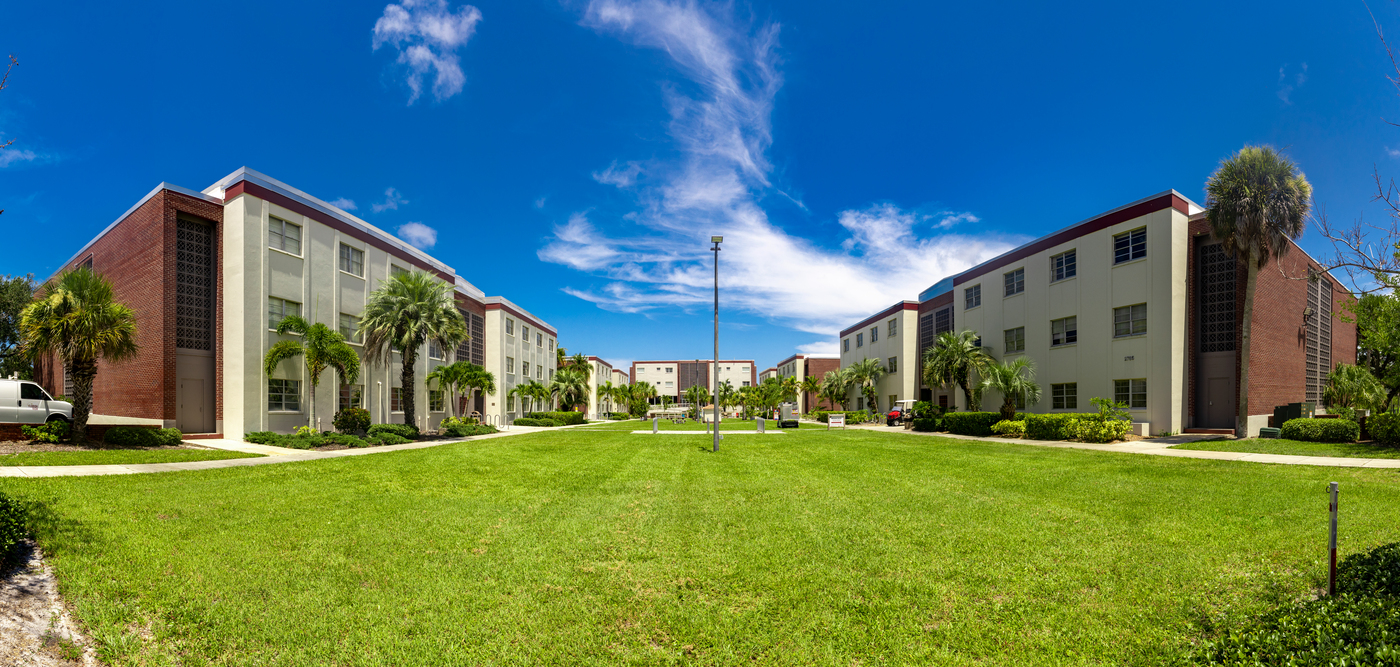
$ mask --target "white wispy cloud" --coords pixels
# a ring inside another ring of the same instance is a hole
[[[405,70],[405,82],[411,93],[408,103],[413,104],[421,95],[426,78],[432,75],[432,93],[437,100],[443,100],[459,93],[465,82],[465,75],[461,68],[458,50],[468,42],[482,18],[481,12],[474,6],[464,5],[452,10],[446,0],[405,0],[398,4],[388,4],[373,27],[373,49],[378,50],[381,46],[390,45],[398,51],[397,61]]]
[[[42,156],[30,150],[19,150],[12,148],[6,148],[0,151],[0,168],[4,168],[17,163],[41,160]]]
[[[542,210],[546,203],[548,197],[540,197],[533,202],[534,208]]]
[[[356,210],[357,206],[353,200],[346,198],[339,198],[329,202],[331,205],[346,211],[351,211]]]
[[[1394,158],[1400,158],[1400,149],[1385,147],[1384,149],[1388,156]]]
[[[847,233],[837,250],[790,233],[772,222],[761,204],[765,195],[782,192],[770,184],[771,115],[780,83],[777,24],[747,25],[733,18],[731,5],[702,5],[684,0],[592,0],[584,13],[583,25],[637,45],[666,53],[687,82],[663,88],[671,138],[681,152],[676,160],[647,162],[646,184],[635,189],[638,210],[602,229],[584,213],[575,213],[538,252],[539,258],[594,275],[601,282],[588,287],[566,287],[565,292],[609,310],[637,313],[663,308],[701,308],[712,302],[713,260],[708,239],[712,233],[726,237],[719,256],[722,307],[752,312],[800,330],[832,336],[842,327],[900,299],[911,298],[934,282],[1014,246],[1005,238],[928,232],[979,219],[970,213],[917,214],[886,203],[840,213],[837,221]],[[633,163],[622,161],[593,176],[601,183],[636,185]]]
[[[1286,64],[1279,68],[1278,81],[1279,87],[1276,93],[1280,100],[1287,104],[1292,105],[1290,97],[1293,92],[1307,82],[1307,73],[1308,67],[1306,62],[1301,64],[1301,70],[1295,74],[1290,81],[1287,72],[1288,65]]]
[[[642,169],[638,162],[630,161],[620,166],[614,160],[608,168],[600,172],[595,172],[591,175],[599,183],[623,187],[628,187],[634,184]]]
[[[395,188],[390,187],[385,190],[385,201],[373,204],[371,207],[376,214],[387,210],[397,210],[400,205],[405,205],[409,203]]]
[[[432,248],[437,240],[437,231],[433,228],[418,222],[410,222],[398,227],[396,235],[414,246],[424,250]]]
[[[797,352],[805,354],[839,354],[839,347],[835,337],[828,340],[815,342],[797,346]]]

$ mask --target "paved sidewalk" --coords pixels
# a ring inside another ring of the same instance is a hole
[[[114,475],[199,470],[264,465],[374,454],[385,452],[420,449],[455,443],[506,437],[562,428],[549,428],[512,426],[511,430],[454,440],[444,440],[396,445],[327,451],[312,451],[283,448],[225,439],[206,439],[187,441],[185,444],[223,450],[262,454],[261,458],[250,458],[176,463],[69,466],[0,466],[0,477],[44,477]]]
[[[967,440],[1059,448],[1079,449],[1164,456],[1172,457],[1296,465],[1390,469],[1400,469],[1400,459],[1347,458],[1196,450],[1174,449],[1174,445],[1218,438],[1210,435],[1182,435],[1112,444],[1099,444],[1072,442],[1058,442],[957,435],[953,434],[905,431],[901,428],[872,427],[864,430],[875,430],[904,433],[920,436],[932,436]]]

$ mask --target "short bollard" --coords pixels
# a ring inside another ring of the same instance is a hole
[[[655,417],[653,419],[653,434],[658,433],[659,429],[658,425],[659,423],[659,418]]]
[[[1337,541],[1338,521],[1338,483],[1332,481],[1329,485],[1329,559],[1328,584],[1328,596],[1336,596]]]
[[[764,418],[759,417],[757,420],[757,433],[765,433],[765,422]]]

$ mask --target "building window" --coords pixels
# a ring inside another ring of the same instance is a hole
[[[673,373],[674,369],[671,367],[667,367],[666,369],[665,367],[665,372],[669,374]]]
[[[555,340],[551,338],[551,339],[548,340],[549,345],[548,346],[550,351],[553,352],[555,349]]]
[[[847,353],[850,349],[850,341],[848,337],[847,339],[843,339],[843,351]]]
[[[521,329],[521,337],[524,344],[528,345],[529,333],[529,327],[522,324]]]
[[[390,406],[391,412],[403,412],[402,391],[402,387],[391,387]]]
[[[269,226],[269,247],[296,255],[301,256],[301,230],[300,226],[276,217],[270,217]]]
[[[1115,337],[1119,337],[1145,334],[1147,330],[1147,315],[1146,304],[1138,304],[1114,309]]]
[[[515,359],[512,357],[506,357],[506,372],[509,374],[515,374]]]
[[[300,315],[300,304],[298,303],[275,297],[269,297],[268,304],[268,325],[269,329],[276,329],[279,323],[287,317],[296,316]]]
[[[981,304],[980,284],[965,289],[965,309],[971,309],[979,307]]]
[[[521,369],[522,367],[522,375],[528,378],[530,369],[530,362],[522,362]]]
[[[350,408],[363,408],[364,403],[363,396],[363,385],[357,385],[341,384],[339,391],[338,410],[344,410]]]
[[[864,338],[863,333],[858,333],[856,337],[856,347],[858,348],[863,346],[864,342]]]
[[[1059,281],[1076,275],[1077,271],[1076,254],[1076,250],[1071,250],[1051,257],[1050,261],[1051,267],[1051,281]]]
[[[1077,342],[1077,317],[1068,317],[1051,321],[1052,337],[1051,346],[1056,346],[1069,344]]]
[[[1023,352],[1025,348],[1025,332],[1024,327],[1017,327],[1017,328],[1005,330],[1005,345],[1004,349],[1005,353]]]
[[[665,387],[670,388],[674,386],[674,385],[673,381],[666,381],[665,383]]]
[[[1004,274],[1004,279],[1005,287],[1004,296],[1008,297],[1020,293],[1024,291],[1024,268],[1019,268],[1011,272]]]
[[[934,324],[933,335],[936,337],[943,333],[950,332],[953,326],[952,317],[953,315],[951,306],[937,311],[934,315]]]
[[[345,244],[341,244],[339,254],[339,266],[340,270],[359,277],[363,277],[364,263],[364,251]]]
[[[514,335],[514,321],[508,317],[506,320],[505,331],[506,335]]]
[[[888,328],[887,337],[895,337],[897,333],[897,319],[891,319],[888,323]]]
[[[537,347],[543,347],[544,345],[543,335],[537,332],[536,336],[537,340]]]
[[[1145,379],[1126,379],[1122,380],[1115,380],[1115,402],[1126,403],[1132,409],[1145,409],[1147,405],[1147,385]]]
[[[1064,383],[1062,384],[1052,384],[1052,409],[1077,409],[1077,383]]]
[[[290,380],[268,379],[268,410],[278,412],[300,412],[299,391],[300,380]]]
[[[515,396],[507,396],[507,400],[506,407],[507,411],[513,412],[515,409]]]
[[[428,391],[429,397],[429,412],[443,412],[445,408],[445,392],[442,390],[430,390]]]
[[[750,386],[750,382],[748,381],[742,381],[741,383],[741,387],[748,387]]]
[[[410,272],[408,270],[403,268],[396,265],[390,264],[390,277],[395,278],[402,275],[406,275]]]
[[[897,357],[890,357],[888,360],[888,372],[892,374],[897,372]]]
[[[428,343],[428,355],[430,359],[441,360],[445,358],[441,347],[436,341],[430,340]]]
[[[870,331],[871,335],[869,340],[873,343],[878,341],[878,333],[879,329],[877,325],[877,327],[872,327]]]
[[[359,332],[359,318],[342,312],[339,316],[339,333],[344,337],[346,341],[353,343],[362,343]]]
[[[542,379],[543,375],[544,367],[538,363],[536,366],[536,379]],[[551,381],[553,372],[551,369]]]
[[[1146,257],[1146,228],[1144,227],[1114,236],[1114,263],[1116,264]]]
[[[639,367],[636,369],[638,373],[643,373],[645,372],[645,368],[643,367]]]

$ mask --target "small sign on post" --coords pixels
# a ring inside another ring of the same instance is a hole
[[[1338,518],[1338,483],[1332,481],[1329,485],[1329,512],[1330,516],[1329,529],[1329,557],[1328,596],[1336,596],[1337,544]]]
[[[828,430],[834,426],[839,426],[844,429],[846,426],[845,419],[846,415],[844,414],[833,413],[828,415]]]

